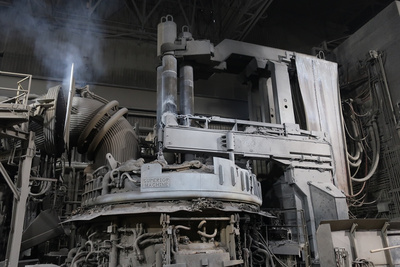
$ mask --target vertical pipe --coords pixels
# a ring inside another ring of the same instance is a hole
[[[176,102],[177,98],[177,61],[173,54],[165,54],[162,58],[162,69],[163,67],[161,80],[162,88],[161,86],[162,96],[162,122],[166,125],[173,124],[177,124],[176,120],[177,106]]]
[[[158,66],[157,69],[157,123],[156,127],[157,131],[160,127],[162,114],[162,97],[163,99],[162,92],[162,74],[163,68],[162,66]]]
[[[194,113],[194,97],[193,74],[193,67],[191,66],[185,65],[180,68],[180,85],[179,89],[180,95],[180,110],[182,115],[193,115]],[[189,120],[191,119],[184,119],[182,123],[185,126],[190,126],[191,121]]]
[[[193,71],[193,67],[188,65],[183,65],[180,69],[180,81],[179,85],[180,101],[180,111],[182,115],[194,115],[194,92]],[[183,155],[185,161],[190,161],[194,159],[196,155],[187,153]],[[192,121],[188,118],[184,118],[181,124],[185,126],[190,126]]]
[[[113,231],[114,232],[110,233],[111,248],[109,256],[109,266],[117,266],[118,262],[118,247],[117,249],[118,234],[116,229],[113,229]],[[115,228],[118,226],[116,225],[112,225],[112,228]]]
[[[163,135],[161,127],[161,122],[165,125],[177,125],[176,112],[177,114],[177,61],[172,52],[163,51],[162,47],[166,44],[173,44],[177,38],[176,26],[171,15],[161,18],[161,23],[158,24],[157,37],[157,56],[162,57],[162,66],[157,68],[157,119],[158,129],[157,133],[158,137],[158,156],[163,159],[165,155],[162,151],[162,145]]]

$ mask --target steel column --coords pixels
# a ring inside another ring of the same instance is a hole
[[[193,71],[193,67],[188,65],[184,65],[180,67],[179,82],[180,106],[180,113],[183,115],[194,115],[194,84]],[[189,116],[185,116],[180,123],[185,126],[191,126],[191,120]],[[185,161],[190,161],[194,159],[194,154],[186,153],[184,156]]]
[[[18,190],[14,184],[12,180],[9,176],[6,170],[1,162],[0,163],[0,172],[3,176],[7,183],[14,195],[14,198],[18,201],[20,197],[19,191]]]
[[[172,117],[167,115],[171,115],[175,116],[177,112],[177,61],[174,55],[171,54],[167,54],[162,57],[162,75],[161,79],[162,101],[162,121],[165,125],[172,124],[177,124]]]
[[[356,243],[356,236],[355,238],[356,233],[356,229],[358,226],[358,224],[357,223],[353,223],[351,228],[350,231],[349,235],[351,247],[352,251],[353,259],[357,259],[358,257],[358,253]]]
[[[194,115],[194,89],[193,74],[193,70],[192,66],[185,65],[180,68],[180,85],[179,89],[180,95],[180,110],[182,115]],[[182,123],[182,124],[186,126],[190,126],[190,120],[188,119],[184,119]]]
[[[162,110],[162,74],[163,68],[164,67],[161,66],[157,67],[157,114],[157,130],[158,130],[161,124]]]
[[[288,69],[286,64],[277,62],[269,61],[269,67],[271,71],[271,75],[273,91],[274,95],[275,103],[276,122],[281,124],[286,123],[295,123],[293,104],[290,83]]]
[[[35,152],[34,133],[30,132],[29,138],[25,155],[23,157],[22,161],[20,161],[17,183],[17,187],[20,193],[20,200],[14,199],[10,233],[9,236],[7,249],[5,261],[5,266],[10,267],[17,267],[19,259],[20,253],[20,249],[24,224],[25,214],[26,208],[26,204],[29,193],[29,183],[32,160],[34,156]]]
[[[384,247],[387,248],[389,247],[389,244],[387,236],[387,230],[390,225],[387,221],[382,228],[381,230],[381,234],[382,242]],[[394,267],[391,255],[390,250],[384,250],[384,251],[388,266],[390,267]]]

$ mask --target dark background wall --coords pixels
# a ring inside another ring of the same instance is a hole
[[[347,36],[391,2],[387,0],[355,0],[351,1],[303,0],[258,1],[254,0],[187,1],[153,0],[149,1],[127,0],[107,0],[87,1],[83,0],[57,1],[38,0],[34,1],[18,0],[2,0],[0,4],[0,70],[14,72],[32,74],[34,79],[31,92],[42,95],[52,85],[68,81],[71,63],[75,63],[75,77],[78,85],[89,84],[94,92],[109,99],[118,99],[122,105],[132,109],[155,110],[156,67],[159,63],[156,57],[156,29],[161,17],[171,13],[180,29],[184,24],[189,25],[195,39],[209,39],[216,44],[225,38],[233,39],[310,54],[313,47],[319,46],[324,41],[328,41],[326,47],[330,49],[339,43]],[[211,77],[212,82],[197,81],[195,85],[196,105],[196,113],[248,119],[247,94],[248,87],[238,76],[226,75]],[[2,77],[1,83],[10,82]]]

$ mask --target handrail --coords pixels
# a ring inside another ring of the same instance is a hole
[[[0,88],[0,92],[3,91],[15,91],[16,95],[10,97],[8,100],[15,100],[14,104],[21,104],[25,106],[28,104],[28,99],[30,92],[32,79],[32,75],[26,74],[17,73],[0,71],[0,75],[14,77],[21,77],[21,79],[15,83],[17,83],[17,88],[1,87]],[[27,83],[27,86],[26,84],[22,83]],[[6,102],[8,101],[4,101],[2,102]]]

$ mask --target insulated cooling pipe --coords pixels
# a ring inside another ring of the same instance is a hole
[[[180,68],[180,82],[179,86],[180,96],[180,110],[182,115],[194,115],[194,90],[193,71],[193,67],[188,65],[185,65]],[[186,126],[190,126],[191,123],[189,118],[187,118],[183,120],[182,124]]]
[[[180,113],[183,115],[189,115],[181,123],[186,126],[190,126],[190,121],[189,116],[194,114],[194,91],[193,87],[194,83],[193,76],[193,67],[184,63],[179,67],[179,84],[178,81],[178,63],[173,51],[173,49],[177,36],[176,26],[171,15],[167,15],[166,17],[163,17],[158,25],[158,33],[157,54],[161,60],[161,65],[157,69],[157,128],[161,125],[176,124],[177,122],[175,117],[178,112],[178,97],[177,92],[179,86],[180,102]],[[192,39],[191,34],[187,26],[182,28],[183,31],[179,39]]]
[[[157,54],[160,57],[162,65],[157,68],[157,125],[160,127],[161,123],[165,125],[172,124],[177,124],[176,120],[177,108],[177,89],[178,85],[177,72],[177,60],[175,57],[173,52],[167,52],[163,51],[163,47],[173,46],[177,36],[176,26],[171,15],[167,15],[166,17],[163,17],[158,25]]]
[[[161,61],[161,65],[157,69],[157,132],[160,144],[162,144],[162,129],[163,125],[177,125],[178,101],[179,103],[180,113],[182,117],[180,124],[186,126],[191,126],[190,116],[194,114],[194,84],[193,67],[180,61],[179,74],[179,81],[178,78],[178,63],[174,53],[175,42],[177,39],[177,33],[176,26],[171,15],[165,17],[161,18],[161,21],[158,25],[158,33],[157,54]],[[188,40],[193,38],[187,26],[182,27],[182,33],[179,38],[182,42],[183,39]],[[194,154],[185,153],[183,158],[187,161],[193,160]],[[178,87],[179,89],[179,102],[178,99]],[[167,155],[164,153],[164,157]]]
[[[171,123],[176,123],[176,121],[170,121],[168,115],[173,115],[174,117],[177,113],[177,61],[174,55],[170,54],[162,56],[162,69],[161,78],[162,112],[161,119],[164,124],[167,125]]]

